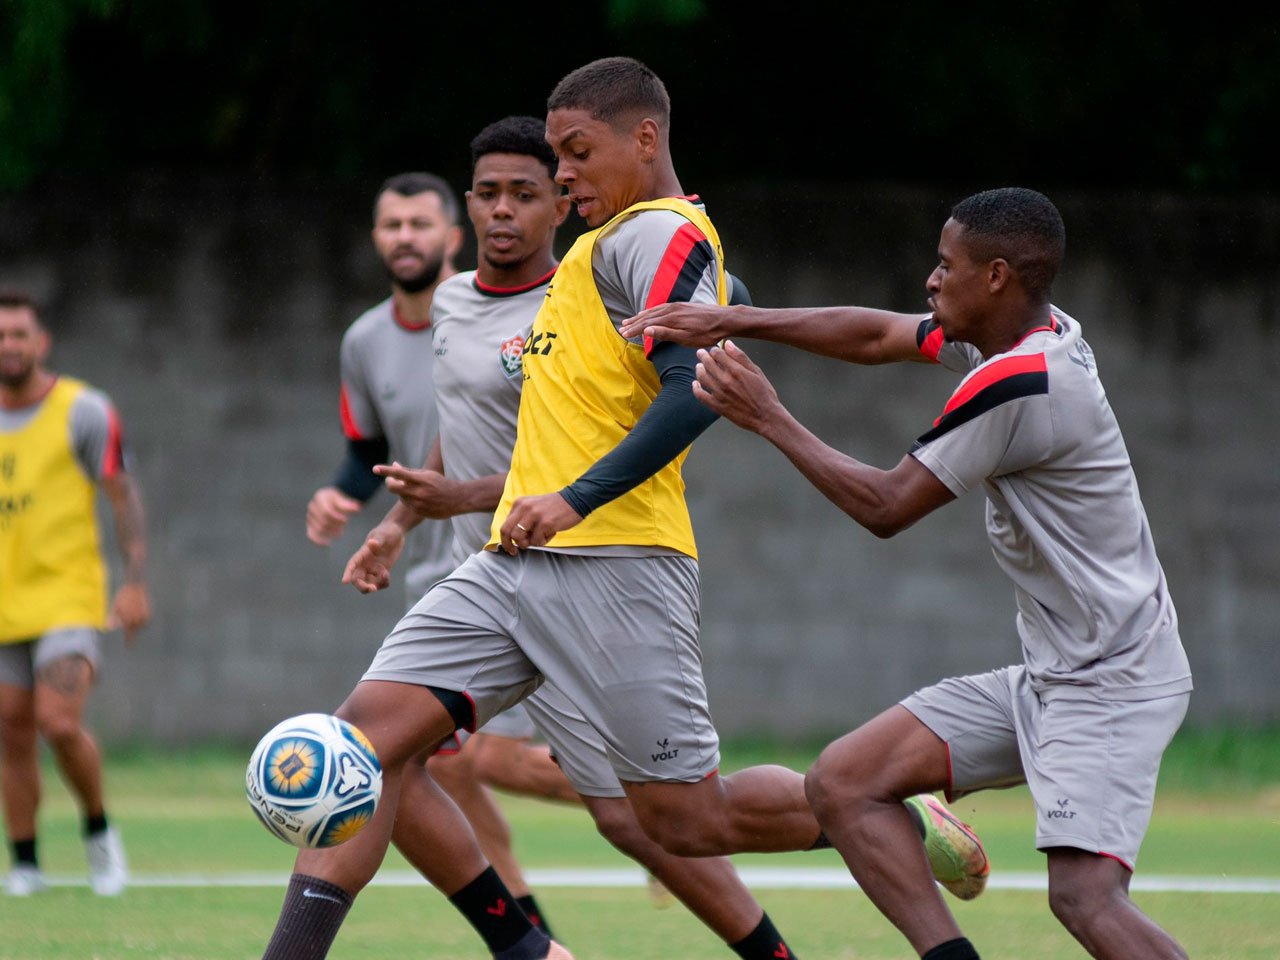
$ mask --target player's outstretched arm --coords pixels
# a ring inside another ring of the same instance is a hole
[[[889,538],[954,498],[952,492],[910,454],[890,471],[880,470],[844,454],[823,443],[791,415],[760,368],[731,340],[722,346],[698,351],[697,379],[692,390],[697,398],[717,413],[774,444],[819,491],[854,520],[878,537]]]
[[[380,464],[374,467],[375,475],[384,478],[385,487],[420,519],[446,519],[460,514],[476,512],[493,512],[500,501],[506,478],[505,472],[463,481],[452,479],[445,474],[440,440],[437,435],[420,470],[406,468],[399,464]]]
[[[707,347],[733,336],[781,343],[849,362],[873,364],[910,360],[927,361],[917,348],[916,333],[923,316],[855,306],[808,308],[766,308],[742,305],[728,306],[700,303],[665,303],[641,312],[621,325],[620,332],[625,337],[644,336],[656,341],[669,341],[693,347]]]
[[[464,481],[455,480],[435,470],[406,468],[397,463],[375,466],[375,472],[384,479],[387,489],[393,494],[420,519],[445,519],[461,514],[475,512],[492,512],[499,502],[505,480],[505,473]]]

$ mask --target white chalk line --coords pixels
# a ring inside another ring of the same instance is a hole
[[[1280,894],[1280,878],[1252,877],[1136,874],[1131,883],[1132,891],[1246,894]],[[857,884],[842,868],[763,867],[742,867],[738,871],[746,886],[755,889],[857,889]],[[533,868],[524,871],[531,887],[629,888],[646,886],[647,879],[643,870],[632,868]],[[128,885],[133,888],[156,888],[285,887],[289,876],[278,873],[179,874],[133,874]],[[987,890],[1046,890],[1048,878],[1041,872],[1004,872],[990,876]],[[412,871],[381,871],[371,885],[400,887],[425,885],[427,881]],[[46,878],[50,886],[85,886],[88,882],[82,877],[50,875]]]

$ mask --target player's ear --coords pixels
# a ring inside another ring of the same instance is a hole
[[[1005,258],[998,258],[987,264],[987,279],[989,291],[993,293],[1001,291],[1011,283],[1016,276],[1015,271]]]
[[[451,260],[457,256],[461,250],[465,239],[465,233],[463,229],[460,225],[455,225],[450,228],[446,247],[447,259]]]
[[[557,228],[563,224],[567,218],[571,208],[570,200],[567,194],[562,194],[556,198],[554,224]]]
[[[657,121],[649,117],[644,117],[640,121],[634,132],[642,161],[646,164],[652,164],[657,156],[661,143],[661,134]]]

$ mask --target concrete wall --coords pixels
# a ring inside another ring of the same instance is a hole
[[[27,284],[44,300],[55,335],[55,366],[107,389],[124,416],[150,514],[155,620],[130,650],[112,636],[93,719],[105,739],[187,743],[213,738],[249,739],[290,713],[334,707],[352,686],[402,607],[397,594],[363,597],[337,583],[343,564],[386,501],[378,501],[334,549],[318,550],[303,537],[303,506],[341,454],[336,385],[338,340],[347,323],[388,289],[368,243],[368,191],[322,184],[276,184],[136,177],[97,184],[68,184],[0,202],[0,281]],[[1129,444],[1197,677],[1190,724],[1279,721],[1280,461],[1275,411],[1280,408],[1280,204],[1055,194],[1068,224],[1068,259],[1054,299],[1083,322]],[[810,487],[774,448],[726,423],[719,423],[694,447],[686,472],[703,561],[705,654],[714,709],[723,733],[830,734],[848,729],[914,688],[944,675],[1001,666],[1018,658],[1011,592],[984,543],[981,496],[967,496],[886,543],[865,533]],[[761,305],[855,302],[923,311],[923,288],[952,192],[881,186],[736,183],[710,187],[705,194],[737,272]],[[879,466],[893,465],[941,409],[955,378],[927,367],[856,368],[772,345],[746,343],[795,413],[828,443]]]

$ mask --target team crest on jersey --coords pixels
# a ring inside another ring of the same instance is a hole
[[[525,343],[525,339],[522,335],[518,334],[500,343],[500,360],[504,373],[509,380],[520,375],[522,370],[522,357]]]

